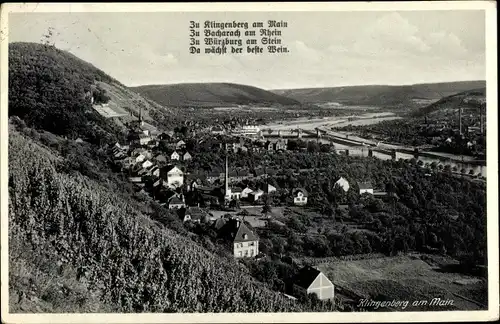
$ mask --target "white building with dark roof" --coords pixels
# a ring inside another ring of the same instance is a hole
[[[307,204],[308,196],[308,194],[306,190],[302,188],[295,188],[292,193],[294,201],[294,204],[298,206],[303,206]]]
[[[334,299],[334,286],[332,282],[326,276],[326,275],[319,270],[310,266],[304,266],[299,272],[293,279],[293,287],[294,293],[297,297],[301,295],[308,294],[315,294],[321,300],[328,300]]]
[[[365,193],[368,193],[373,195],[374,191],[373,186],[368,182],[363,182],[359,184],[359,194],[361,195]]]

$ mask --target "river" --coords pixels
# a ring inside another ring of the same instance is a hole
[[[316,128],[324,128],[330,130],[331,127],[340,127],[350,125],[367,125],[377,123],[386,120],[400,119],[402,117],[396,116],[390,112],[381,112],[379,113],[367,113],[356,116],[329,117],[309,119],[305,118],[298,118],[294,120],[277,123],[276,122],[260,125],[258,126],[263,130],[268,129],[281,130],[301,128],[305,130],[313,130]],[[471,171],[476,175],[486,177],[486,166],[477,165],[470,163],[466,163],[474,160],[472,156],[462,156],[438,152],[432,152],[436,157],[419,156],[418,160],[430,165],[434,162],[443,165],[449,165],[453,169],[457,169],[459,173],[463,168],[467,174]],[[375,144],[378,142],[371,140],[362,138],[354,135],[347,132],[329,131],[329,133],[334,134],[340,137],[347,137],[350,139],[360,141],[369,144]],[[382,149],[400,149],[413,150],[413,148],[395,144],[379,143],[378,147]],[[349,148],[349,146],[336,143],[326,139],[320,139],[321,143],[334,145],[336,149],[340,150]],[[368,156],[368,148],[364,150],[349,151],[351,156]],[[397,158],[410,159],[415,157],[411,154],[397,152]],[[390,156],[373,151],[373,156],[382,159],[391,159]],[[358,118],[355,120],[350,120],[347,118]],[[318,140],[313,137],[308,140]]]
[[[400,119],[401,117],[389,112],[383,112],[379,113],[367,113],[359,115],[345,116],[337,116],[318,118],[297,118],[297,119],[280,122],[274,122],[258,126],[262,129],[267,129],[280,130],[294,128],[301,128],[307,130],[313,130],[318,127],[330,128],[333,127],[341,127],[350,125],[357,126],[368,125],[380,122],[386,120],[391,120]]]

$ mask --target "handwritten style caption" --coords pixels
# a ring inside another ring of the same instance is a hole
[[[434,298],[431,300],[416,300],[412,302],[405,300],[380,301],[368,299],[361,299],[356,307],[365,308],[371,308],[375,309],[384,308],[395,308],[406,309],[410,305],[414,307],[429,306],[440,306],[442,307],[453,306],[454,302],[453,300],[450,300],[438,298]]]

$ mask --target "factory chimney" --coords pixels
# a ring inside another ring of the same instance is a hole
[[[462,135],[462,107],[459,107],[459,134]]]

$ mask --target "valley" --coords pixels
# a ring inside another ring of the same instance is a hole
[[[360,299],[455,299],[454,309],[483,310],[487,304],[486,245],[486,167],[469,173],[466,167],[478,161],[485,138],[479,112],[481,92],[462,89],[477,85],[477,81],[407,87],[377,86],[272,91],[233,83],[194,83],[128,87],[93,66],[55,47],[30,43],[9,44],[9,214],[10,308],[17,312],[244,312],[301,312],[360,311]],[[330,281],[325,294],[301,294],[296,289],[303,270]],[[458,109],[464,116],[457,128],[452,116],[437,134],[426,131],[431,123],[437,125]],[[423,127],[418,144],[406,123]],[[441,153],[448,137],[458,144]],[[414,148],[423,148],[416,159],[410,150]],[[472,141],[477,149],[460,150]],[[479,126],[479,133],[461,130]],[[354,154],[354,143],[361,153]],[[435,144],[425,142],[433,136]]]

